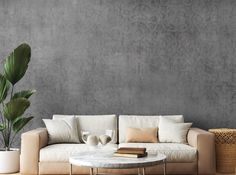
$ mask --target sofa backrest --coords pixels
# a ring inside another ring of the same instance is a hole
[[[134,115],[120,115],[119,118],[119,143],[124,143],[125,141],[126,130],[128,127],[145,128],[154,127],[158,127],[159,125],[159,117],[161,116],[154,116]],[[184,119],[182,115],[165,115],[163,116],[169,118],[177,122],[184,122]]]
[[[99,135],[105,134],[105,130],[113,130],[114,132],[113,136],[112,143],[116,143],[117,141],[117,119],[116,115],[75,115],[75,116],[77,120],[77,125],[79,133],[79,137],[82,141],[81,135],[81,131],[88,131],[92,134]]]
[[[137,115],[120,115],[119,118],[119,129],[118,129],[118,122],[117,117],[114,113],[113,115],[53,115],[53,119],[57,119],[71,117],[76,117],[77,121],[77,126],[79,138],[81,142],[83,142],[81,136],[81,131],[88,131],[92,134],[99,135],[105,134],[105,129],[114,130],[113,140],[112,143],[117,143],[118,139],[117,140],[118,131],[119,130],[119,139],[119,143],[124,143],[125,141],[126,129],[129,127],[143,128],[154,127],[158,127],[159,125],[159,119],[160,115],[151,116]],[[175,121],[176,122],[184,122],[184,119],[182,115],[161,115],[163,116],[171,119]]]
[[[81,131],[87,131],[98,136],[104,134],[105,134],[105,130],[112,130],[114,131],[112,143],[116,143],[117,141],[117,119],[116,115],[59,115],[55,114],[54,116],[53,114],[53,119],[59,119],[71,117],[75,117],[77,120],[77,126],[79,138],[81,142],[82,143],[83,143],[81,135]]]

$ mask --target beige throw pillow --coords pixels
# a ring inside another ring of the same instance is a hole
[[[159,124],[158,137],[160,142],[180,143],[187,143],[187,135],[188,131],[192,124],[193,123],[177,123],[174,121],[170,119],[164,118],[166,117],[160,117]]]
[[[60,143],[79,143],[79,138],[77,130],[77,125],[75,117],[71,117],[69,118],[64,118],[59,120],[43,119],[47,129],[49,137],[49,144]]]
[[[127,128],[126,131],[126,142],[138,142],[143,143],[141,142],[148,143],[157,143],[157,128]]]

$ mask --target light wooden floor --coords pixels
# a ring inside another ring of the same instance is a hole
[[[216,175],[236,175],[236,173],[232,174],[224,174],[216,173]],[[20,175],[20,173],[15,173],[17,174],[0,174],[1,175]]]

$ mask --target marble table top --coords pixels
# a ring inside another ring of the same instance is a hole
[[[114,152],[108,151],[102,151],[94,152],[96,151],[92,151],[88,152],[84,152],[74,155],[70,157],[69,162],[73,165],[89,167],[96,168],[103,168],[116,169],[135,168],[151,166],[164,163],[166,156],[163,154],[150,154],[146,157],[142,158],[135,158],[117,157],[113,156]]]

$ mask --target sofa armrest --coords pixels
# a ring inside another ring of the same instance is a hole
[[[40,128],[26,132],[21,135],[21,147],[20,166],[20,170],[21,174],[38,174],[38,170],[39,154],[40,149],[44,147],[48,144],[48,133],[46,129],[47,128]]]
[[[216,169],[215,156],[215,141],[214,134],[211,133],[207,131],[197,128],[190,128],[187,137],[189,145],[194,147],[197,148],[198,156],[198,174],[215,174]]]

